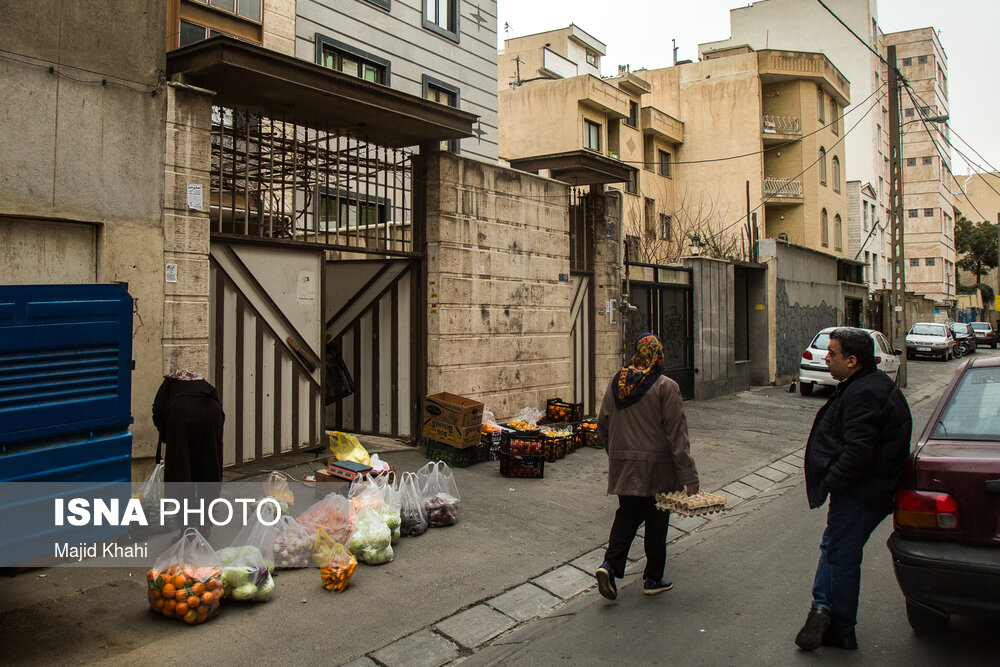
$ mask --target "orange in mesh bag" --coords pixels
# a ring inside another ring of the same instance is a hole
[[[221,565],[218,555],[196,529],[188,528],[180,539],[156,559],[152,569],[147,572],[148,596],[150,609],[167,617],[182,620],[191,625],[202,623],[218,615],[223,591],[221,575]]]

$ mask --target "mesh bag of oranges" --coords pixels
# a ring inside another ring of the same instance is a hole
[[[154,612],[183,621],[191,625],[205,622],[218,614],[223,593],[220,562],[218,555],[196,529],[188,528],[180,539],[160,555],[147,575],[149,605]]]
[[[357,560],[343,544],[333,542],[325,553],[325,563],[320,569],[322,584],[326,590],[337,593],[345,590],[357,565]]]

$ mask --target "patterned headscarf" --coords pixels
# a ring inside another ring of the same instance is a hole
[[[204,377],[191,371],[178,369],[173,371],[164,377],[185,381],[189,381],[204,380]]]
[[[658,337],[651,333],[643,333],[636,344],[636,351],[629,366],[622,367],[616,378],[614,399],[619,409],[630,406],[641,398],[661,374],[663,361],[663,347]]]

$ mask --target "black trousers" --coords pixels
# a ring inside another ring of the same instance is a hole
[[[669,512],[656,509],[654,497],[626,496],[619,496],[619,505],[611,530],[605,559],[612,567],[615,578],[623,578],[628,554],[639,526],[645,522],[644,541],[644,550],[646,558],[644,577],[658,581],[663,577],[666,559],[666,543],[669,524]]]

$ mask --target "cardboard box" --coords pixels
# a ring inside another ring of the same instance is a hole
[[[428,419],[424,421],[423,434],[426,438],[461,449],[479,445],[481,440],[481,424],[461,427],[435,419]]]
[[[339,493],[346,497],[351,483],[329,473],[324,469],[320,469],[315,472],[315,497],[322,498],[331,493]]]
[[[448,392],[441,392],[426,396],[424,411],[424,423],[433,420],[459,427],[481,426],[484,407],[483,403]]]

